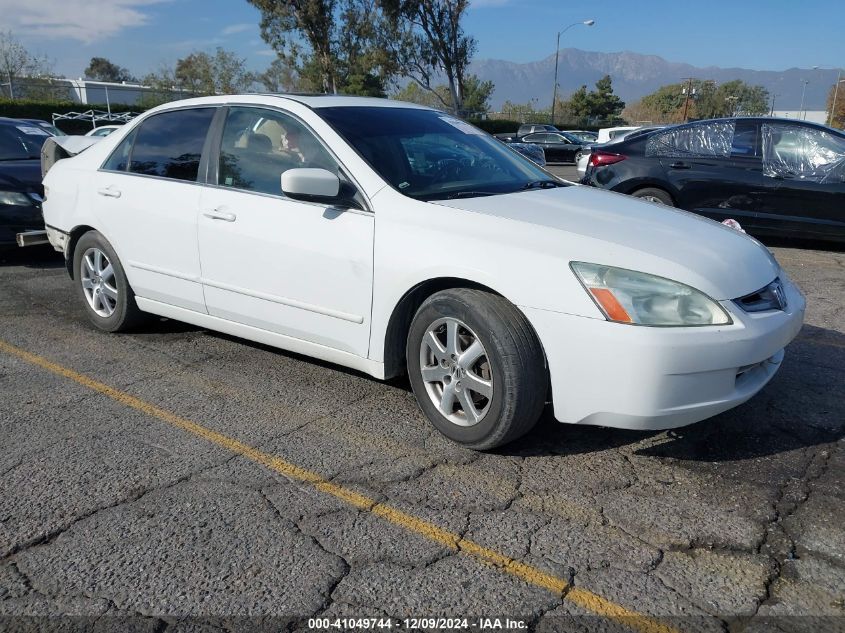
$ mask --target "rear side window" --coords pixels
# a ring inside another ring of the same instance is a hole
[[[708,122],[676,127],[650,137],[646,145],[646,156],[678,158],[725,158],[730,157],[735,125],[734,121],[712,121]]]
[[[113,171],[127,171],[129,164],[129,159],[132,147],[136,136],[137,128],[129,133],[121,142],[103,165],[102,169]]]
[[[209,127],[215,112],[214,108],[178,110],[155,115],[141,123],[135,136],[135,141],[130,154],[129,172],[144,175],[154,176],[186,181],[196,181],[203,147]]]

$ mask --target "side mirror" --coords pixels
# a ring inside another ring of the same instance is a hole
[[[281,188],[283,193],[291,198],[320,201],[329,201],[337,198],[340,191],[340,180],[338,176],[327,170],[319,168],[296,168],[285,171],[281,176]]]

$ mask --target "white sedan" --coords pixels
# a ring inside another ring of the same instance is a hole
[[[765,247],[750,237],[703,218],[620,195],[563,183],[469,124],[441,112],[396,101],[330,96],[248,96],[209,97],[166,104],[148,112],[77,156],[57,162],[46,175],[44,213],[51,243],[64,253],[82,305],[95,326],[110,333],[139,326],[145,314],[160,315],[350,367],[384,380],[406,372],[423,412],[440,432],[469,448],[488,449],[516,439],[532,428],[549,400],[560,422],[638,429],[663,429],[696,422],[747,401],[772,378],[803,321],[805,299]]]

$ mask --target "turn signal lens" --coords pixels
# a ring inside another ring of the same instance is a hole
[[[608,320],[619,323],[656,326],[688,326],[727,325],[732,323],[731,318],[721,305],[703,293],[687,285],[654,275],[620,268],[581,262],[571,262],[571,268],[596,304]]]
[[[590,292],[609,318],[614,321],[630,323],[634,322],[624,308],[614,296],[612,292],[605,288],[590,288]]]

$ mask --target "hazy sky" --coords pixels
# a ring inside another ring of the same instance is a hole
[[[554,52],[556,32],[569,24],[586,19],[596,19],[594,27],[576,26],[564,35],[560,46],[607,52],[628,50],[696,65],[778,70],[794,67],[845,67],[845,0],[711,0],[692,2],[685,0],[602,0],[598,2],[563,0],[474,0],[466,21],[466,30],[478,39],[477,57],[525,62],[541,59]],[[57,73],[77,78],[92,56],[104,56],[140,75],[196,50],[210,50],[219,45],[245,56],[251,69],[262,69],[273,56],[259,36],[258,12],[244,0],[0,0],[0,30],[10,30],[35,52],[45,54],[54,60]]]

